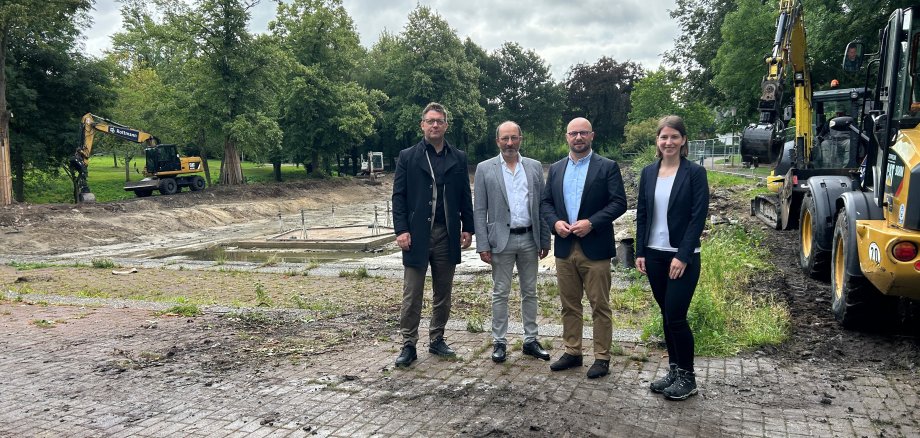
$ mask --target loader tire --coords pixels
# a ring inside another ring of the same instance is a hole
[[[850,223],[845,212],[841,212],[838,216],[835,227],[832,246],[831,263],[832,310],[837,321],[847,329],[876,329],[890,328],[891,322],[895,320],[897,301],[891,297],[883,296],[863,275],[852,275],[846,271],[847,258],[857,251],[856,242],[850,238],[849,227],[855,225]]]
[[[800,234],[799,255],[800,267],[805,274],[816,279],[826,279],[830,266],[830,255],[829,251],[819,249],[817,245],[816,236],[818,228],[824,226],[819,221],[816,215],[816,210],[814,198],[810,196],[805,196],[802,203],[799,221]]]
[[[206,185],[205,181],[202,177],[198,176],[195,176],[192,180],[190,187],[191,191],[200,191],[204,189]]]
[[[178,189],[178,186],[175,180],[171,178],[167,178],[162,180],[159,187],[159,190],[162,195],[171,195],[177,193]]]

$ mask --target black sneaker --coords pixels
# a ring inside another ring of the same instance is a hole
[[[587,378],[592,379],[598,378],[609,374],[609,360],[596,359],[592,365],[587,372]]]
[[[417,359],[416,349],[415,346],[409,345],[404,345],[399,356],[397,358],[395,362],[396,367],[408,367],[413,362]]]
[[[576,367],[582,366],[583,362],[582,356],[576,356],[565,353],[559,359],[550,365],[550,369],[553,371],[559,371]]]
[[[667,388],[673,384],[676,379],[677,373],[677,364],[670,364],[668,373],[663,377],[659,379],[652,382],[649,386],[650,390],[655,393],[661,393]]]
[[[447,357],[452,357],[456,355],[454,351],[447,345],[443,338],[440,338],[436,340],[431,342],[429,346],[429,352],[438,356]]]
[[[684,370],[678,368],[675,382],[667,388],[663,390],[663,394],[666,399],[677,401],[684,400],[698,393],[695,381],[695,374],[691,371]]]

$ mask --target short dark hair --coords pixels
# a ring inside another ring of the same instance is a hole
[[[682,118],[676,115],[669,115],[660,119],[657,126],[656,135],[656,157],[660,157],[660,152],[657,146],[657,139],[664,127],[668,127],[678,131],[685,140],[685,141],[681,148],[680,153],[681,157],[687,157],[689,153],[688,137],[686,127]]]
[[[434,111],[439,113],[443,115],[445,120],[448,120],[448,115],[447,111],[444,106],[436,102],[432,102],[427,104],[421,114],[421,119],[424,119],[426,114],[430,111]]]

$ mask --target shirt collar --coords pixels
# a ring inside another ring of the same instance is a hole
[[[433,153],[437,154],[437,153],[433,145],[426,140],[424,138],[423,141],[425,148]],[[450,148],[450,146],[446,139],[444,141],[444,146],[441,152],[443,154],[445,154],[449,152]]]
[[[585,162],[591,158],[593,154],[593,150],[591,150],[588,155],[576,161],[572,159],[571,154],[567,155],[568,162],[574,165],[577,165],[583,162]]]
[[[504,158],[503,154],[499,153],[499,157],[503,166],[508,167],[508,163],[507,162]],[[522,161],[522,156],[518,151],[518,159],[517,163],[520,164]]]

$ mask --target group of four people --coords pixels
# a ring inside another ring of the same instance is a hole
[[[429,352],[442,357],[456,355],[443,338],[450,311],[452,283],[461,250],[470,247],[473,233],[477,235],[476,249],[482,261],[492,266],[492,360],[499,363],[507,359],[508,303],[514,267],[518,267],[524,337],[523,354],[549,361],[551,356],[538,341],[536,282],[539,261],[549,254],[551,234],[555,235],[554,256],[562,309],[564,354],[549,366],[553,372],[582,366],[583,296],[587,296],[592,312],[594,362],[587,371],[588,379],[609,375],[612,339],[612,313],[610,305],[611,259],[615,254],[613,222],[628,209],[619,164],[592,151],[594,132],[587,118],[570,120],[565,134],[570,154],[550,166],[545,182],[541,162],[520,155],[524,135],[519,125],[511,120],[498,125],[495,138],[500,154],[477,165],[474,181],[475,198],[471,194],[466,154],[448,144],[444,137],[448,127],[448,112],[441,104],[431,103],[421,113],[422,142],[399,153],[393,187],[393,220],[397,244],[403,252],[404,282],[400,324],[403,346],[395,365],[403,368],[415,361],[425,276],[430,265],[432,282],[432,314],[429,330]],[[650,384],[650,389],[672,400],[683,400],[697,392],[693,370],[693,336],[686,317],[700,273],[700,239],[708,212],[709,192],[705,169],[687,160],[687,133],[682,119],[670,115],[659,122],[656,143],[658,160],[641,171],[637,207],[636,268],[648,276],[653,295],[661,310],[670,367],[666,375]]]

